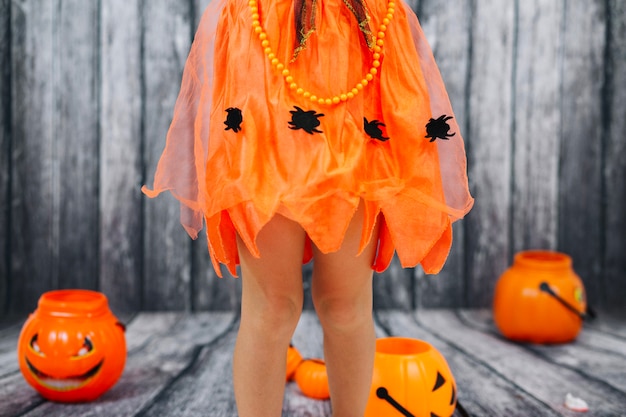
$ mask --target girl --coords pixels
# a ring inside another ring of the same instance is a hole
[[[218,276],[223,263],[234,276],[240,264],[243,283],[241,322],[234,354],[233,372],[236,401],[240,417],[280,416],[283,397],[286,349],[300,316],[303,301],[301,264],[314,258],[312,298],[324,332],[324,348],[334,417],[363,416],[369,392],[375,345],[372,315],[372,271],[385,271],[395,251],[404,267],[421,264],[426,273],[437,273],[445,262],[452,240],[452,222],[463,217],[474,203],[468,189],[463,141],[438,70],[415,15],[402,0],[213,0],[203,15],[185,67],[181,89],[163,153],[156,172],[153,190],[142,189],[151,198],[168,189],[181,203],[181,223],[194,239],[205,222],[210,255]]]

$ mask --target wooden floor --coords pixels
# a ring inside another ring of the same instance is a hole
[[[593,323],[586,325],[576,342],[558,346],[533,346],[510,343],[499,336],[493,325],[489,311],[420,310],[416,313],[386,311],[375,314],[379,336],[398,335],[423,339],[433,344],[447,359],[458,385],[458,406],[454,416],[540,417],[545,416],[626,416],[626,320],[603,314]],[[127,329],[128,359],[124,373],[116,385],[98,400],[90,404],[66,405],[47,402],[26,384],[18,368],[15,348],[21,323],[5,324],[0,331],[0,416],[34,416],[57,417],[90,416],[192,416],[229,417],[236,416],[231,380],[231,355],[238,326],[237,317],[227,313],[204,313],[191,315],[182,313],[142,313],[131,319]],[[286,385],[283,416],[331,416],[329,402],[313,400],[303,397],[294,383]],[[322,349],[321,331],[314,313],[307,312],[303,316],[292,341],[306,357],[320,357]],[[584,414],[567,410],[563,404],[567,392],[586,400],[591,410]]]

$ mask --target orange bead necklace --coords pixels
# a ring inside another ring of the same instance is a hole
[[[395,1],[389,0],[387,4],[387,11],[386,15],[383,19],[374,42],[372,64],[369,70],[364,76],[351,90],[337,94],[331,97],[321,97],[306,90],[296,83],[287,66],[278,59],[270,46],[267,34],[261,24],[257,0],[249,0],[249,8],[251,13],[253,30],[257,34],[266,55],[272,66],[282,75],[285,82],[291,90],[304,97],[312,102],[322,105],[335,105],[353,98],[371,82],[377,74],[381,64],[380,60],[383,48],[385,35],[389,24],[393,18],[395,10]]]

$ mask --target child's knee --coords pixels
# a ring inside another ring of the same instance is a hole
[[[253,321],[258,328],[263,328],[278,333],[286,332],[292,333],[299,320],[302,311],[303,303],[302,296],[294,295],[270,295],[264,294],[262,300],[256,300],[248,305],[246,305],[246,299],[243,300],[242,313],[246,312],[246,318]]]
[[[303,306],[303,300],[301,296],[277,296],[279,297],[274,297],[268,300],[266,312],[273,321],[282,322],[289,324],[296,324],[301,314]]]
[[[372,320],[372,306],[371,301],[356,298],[338,297],[333,296],[331,297],[319,296],[314,298],[314,303],[318,316],[323,327],[326,331],[334,329],[340,330],[354,327],[358,327]]]

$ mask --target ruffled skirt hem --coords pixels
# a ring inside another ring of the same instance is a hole
[[[464,145],[441,76],[415,15],[401,0],[387,31],[379,75],[353,99],[330,108],[307,100],[293,91],[266,56],[250,22],[246,0],[213,0],[204,14],[185,67],[182,84],[164,151],[156,171],[153,190],[142,188],[150,198],[169,190],[181,203],[181,223],[194,239],[205,222],[210,255],[216,272],[221,276],[220,264],[224,264],[234,276],[238,262],[237,234],[253,254],[259,255],[255,237],[276,213],[298,222],[308,235],[303,261],[311,260],[311,244],[327,254],[340,248],[345,231],[360,203],[365,207],[360,248],[377,238],[377,252],[372,268],[379,272],[385,270],[396,252],[403,267],[421,265],[426,273],[437,273],[444,266],[452,241],[452,223],[465,215],[474,204],[468,188]],[[354,18],[340,0],[321,0],[317,32],[291,69],[292,73],[317,92],[332,96],[335,91],[347,91],[370,66],[371,52],[362,42]],[[293,2],[285,0],[258,0],[262,21],[275,54],[285,62],[292,51],[293,35],[281,38],[280,22],[293,20]],[[369,0],[373,28],[386,10],[386,2]],[[371,237],[377,223],[380,227],[377,237]],[[347,52],[329,56],[329,50]],[[253,75],[244,68],[255,68]]]

